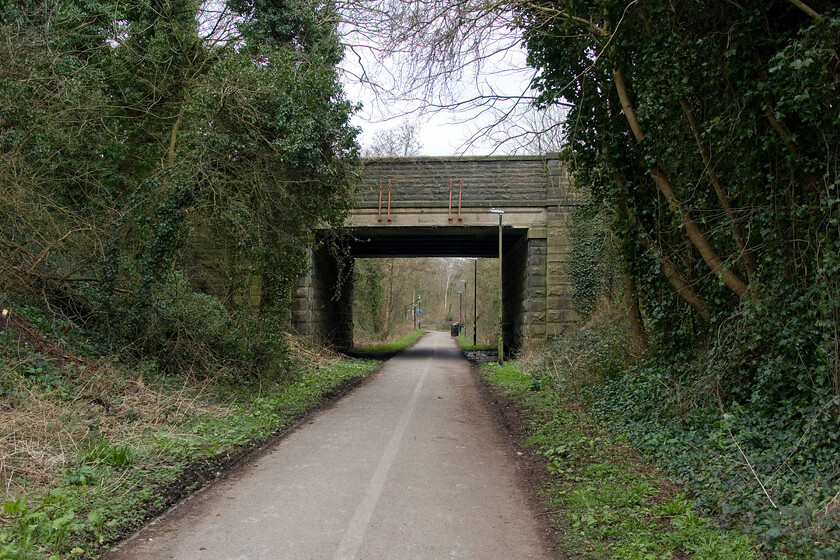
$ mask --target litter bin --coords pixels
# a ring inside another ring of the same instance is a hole
[[[451,336],[455,337],[459,335],[460,329],[460,324],[456,322],[451,325]]]

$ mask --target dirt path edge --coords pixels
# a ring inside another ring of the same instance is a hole
[[[506,434],[508,443],[517,458],[516,462],[520,475],[520,479],[538,523],[547,548],[556,560],[570,560],[570,557],[563,552],[555,528],[551,525],[547,509],[542,498],[542,491],[550,475],[546,469],[547,461],[544,457],[535,453],[532,447],[523,446],[522,441],[528,436],[523,425],[524,414],[516,402],[498,393],[484,378],[480,372],[478,363],[470,362],[472,374],[484,400],[486,407],[490,410],[499,430]]]
[[[257,460],[306,423],[315,415],[335,405],[340,399],[376,376],[382,368],[384,362],[364,376],[346,379],[337,386],[322,396],[318,404],[300,414],[289,424],[277,429],[274,433],[262,438],[257,438],[237,446],[231,451],[214,456],[201,458],[189,463],[172,482],[155,484],[154,494],[161,498],[149,505],[143,514],[141,523],[129,528],[112,541],[104,543],[94,556],[84,556],[81,560],[93,560],[126,542],[159,517],[187,499],[210,486],[214,482],[229,476],[242,466]]]

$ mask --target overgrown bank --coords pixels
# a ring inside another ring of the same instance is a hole
[[[688,555],[706,560],[743,560],[757,558],[748,536],[720,530],[698,513],[689,500],[659,472],[642,463],[635,452],[619,437],[609,434],[578,405],[562,397],[536,377],[527,372],[521,363],[506,362],[504,366],[485,364],[480,371],[496,394],[509,401],[521,416],[525,437],[521,443],[543,457],[546,475],[542,495],[562,550],[571,558],[640,560],[682,558]]]
[[[838,110],[840,15],[836,1],[748,0],[734,2],[596,1],[534,2],[517,10],[530,65],[536,68],[540,104],[566,107],[564,158],[582,203],[569,218],[571,300],[585,328],[557,338],[528,369],[540,385],[582,406],[674,477],[699,508],[726,527],[739,527],[754,536],[758,553],[767,557],[837,558],[840,544],[840,201],[840,114]]]
[[[629,356],[630,338],[626,325],[612,311],[594,318],[585,328],[553,342],[548,348],[505,367],[485,366],[487,378],[526,410],[529,443],[545,456],[552,483],[546,497],[557,510],[559,529],[573,542],[578,542],[586,558],[670,558],[668,550],[691,554],[698,558],[837,558],[840,547],[840,444],[840,426],[830,411],[837,401],[828,397],[820,407],[790,404],[769,412],[761,403],[722,403],[715,399],[714,381],[704,357],[685,357],[681,364],[672,355],[651,351],[640,361]],[[636,460],[637,456],[660,469],[685,496],[665,492]],[[708,524],[693,513],[711,518],[722,531],[735,531],[750,537],[717,538],[723,532],[711,529],[701,542],[679,536],[686,528],[704,535]]]
[[[62,337],[70,322],[52,322],[35,308],[14,308],[0,326],[0,474],[5,491],[0,526],[0,559],[92,557],[104,546],[135,529],[145,520],[216,477],[224,468],[294,424],[302,415],[350,387],[373,370],[378,362],[318,356],[301,347],[291,352],[286,376],[268,375],[244,378],[233,371],[217,371],[209,378],[186,377],[160,370],[155,362],[123,363],[114,356],[96,356],[96,346],[78,338],[79,332]],[[53,324],[44,337],[37,326]]]

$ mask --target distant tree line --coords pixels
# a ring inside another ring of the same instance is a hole
[[[463,321],[466,333],[472,338],[475,314],[478,318],[477,337],[479,344],[492,344],[498,332],[498,259],[478,259],[477,263],[467,258],[389,258],[356,259],[354,267],[354,336],[357,342],[391,340],[410,331],[422,322],[423,328],[438,329],[449,329],[453,322]],[[475,282],[477,277],[478,287],[477,301]],[[423,312],[413,312],[414,307]]]

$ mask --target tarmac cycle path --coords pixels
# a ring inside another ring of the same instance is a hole
[[[516,464],[516,453],[487,407],[469,365],[448,333],[432,332],[385,364],[374,377],[281,439],[272,449],[183,502],[102,557],[106,560],[155,559],[202,560],[353,560],[472,559],[476,560],[553,558],[546,543],[543,525],[539,522]]]

